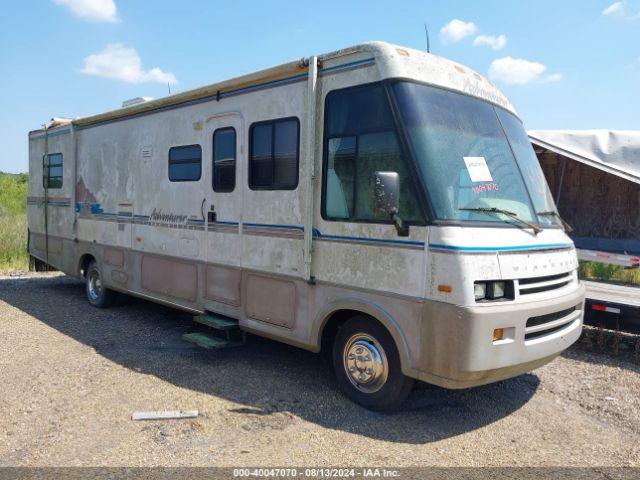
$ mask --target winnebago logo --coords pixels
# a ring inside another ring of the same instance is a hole
[[[188,215],[180,215],[172,213],[163,213],[162,210],[156,210],[155,207],[150,217],[150,221],[154,222],[171,223],[185,223],[188,218]]]

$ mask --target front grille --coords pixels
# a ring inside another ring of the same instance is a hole
[[[539,283],[539,282],[556,280],[565,278],[571,273],[569,272],[553,275],[540,277],[536,277],[524,279],[519,280],[520,285],[526,285],[534,283]]]
[[[556,332],[561,330],[568,326],[568,324],[562,324],[564,325],[557,326],[546,330],[525,334],[525,340],[530,340],[548,335],[549,335]]]
[[[527,320],[526,327],[528,328],[540,325],[558,320],[568,315],[576,310],[575,306],[568,309],[553,313],[539,316],[531,317]]]
[[[519,290],[519,295],[525,295],[537,293],[559,289],[567,285],[572,281],[571,272],[567,272],[559,274],[545,276],[521,279],[518,280]]]
[[[530,340],[552,334],[569,326],[575,319],[571,314],[576,311],[578,307],[576,306],[564,310],[543,315],[532,317],[529,318],[526,323],[525,334],[525,340]]]

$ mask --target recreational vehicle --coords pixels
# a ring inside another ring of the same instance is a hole
[[[533,150],[513,105],[492,83],[471,69],[432,54],[383,43],[369,43],[267,69],[205,87],[135,104],[91,117],[56,121],[29,134],[30,178],[28,204],[29,250],[36,267],[48,266],[85,278],[88,302],[95,307],[107,307],[117,295],[130,294],[194,313],[198,327],[184,339],[211,349],[242,344],[246,331],[330,356],[340,388],[351,399],[371,409],[394,409],[406,398],[415,379],[450,388],[466,388],[516,376],[547,363],[578,339],[582,326],[584,290],[577,276],[576,252],[564,229]]]

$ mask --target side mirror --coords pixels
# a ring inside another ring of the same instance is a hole
[[[400,178],[398,172],[374,172],[374,215],[391,218],[394,222],[397,232],[399,236],[408,236],[409,232],[408,226],[405,226],[398,214],[399,206]]]

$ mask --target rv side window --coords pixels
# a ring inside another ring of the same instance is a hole
[[[400,178],[399,215],[404,221],[414,224],[424,225],[424,219],[415,192],[413,181],[407,170],[403,153],[398,138],[386,94],[382,85],[374,84],[333,91],[327,95],[325,107],[324,172],[323,184],[322,213],[324,219],[357,222],[391,223],[389,216],[378,216],[374,211],[374,174],[378,171],[398,173]]]
[[[213,135],[213,170],[212,187],[215,192],[232,192],[235,187],[236,153],[236,133],[235,129],[231,127],[216,129]]]
[[[63,155],[60,153],[46,155],[43,159],[43,187],[51,189],[57,189],[62,188],[63,182]]]
[[[190,145],[186,146],[172,147],[169,151],[169,163],[168,170],[169,180],[173,182],[190,181],[198,181],[201,177],[201,149],[200,145]]]
[[[250,127],[249,186],[252,190],[295,190],[298,184],[299,150],[299,122],[297,118],[290,118],[256,123]]]

